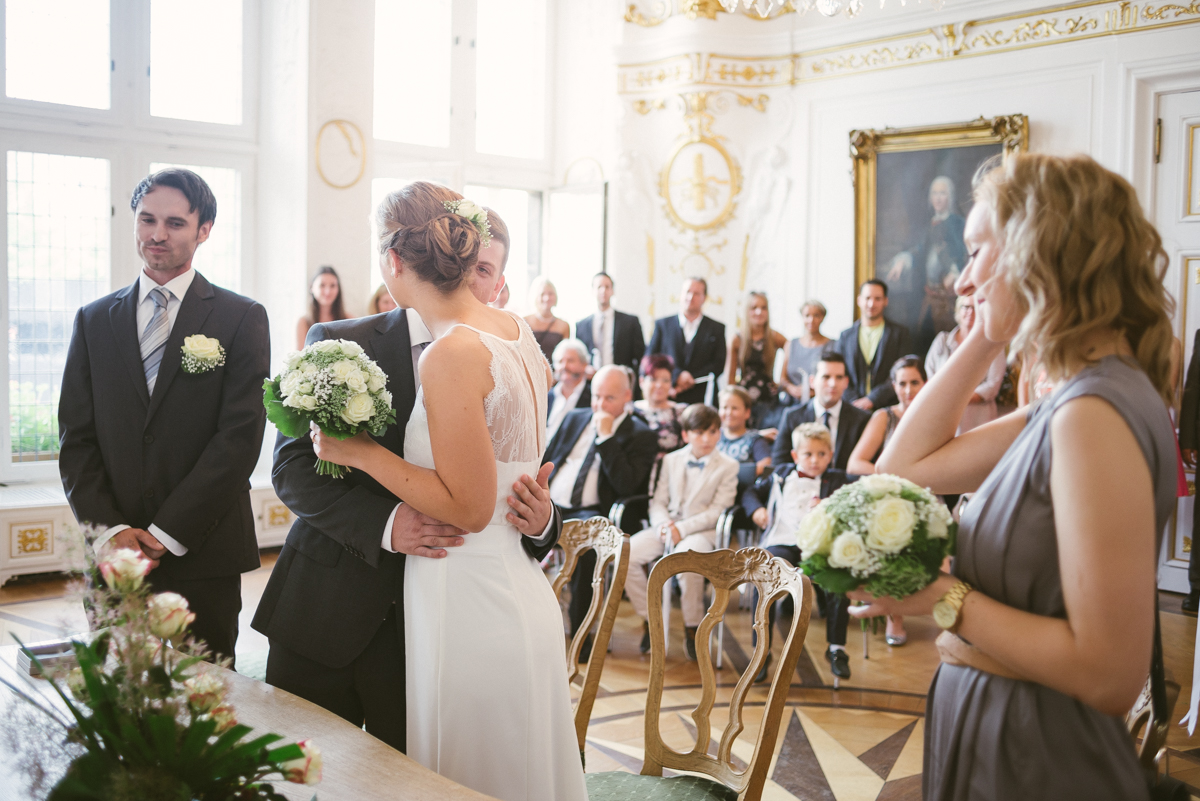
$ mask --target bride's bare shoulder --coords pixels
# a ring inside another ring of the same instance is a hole
[[[457,326],[429,345],[422,354],[418,364],[422,384],[432,380],[444,380],[458,382],[469,381],[471,376],[480,372],[490,380],[489,364],[491,359],[491,353],[481,339],[479,333],[465,326]],[[480,366],[482,371],[471,369]]]

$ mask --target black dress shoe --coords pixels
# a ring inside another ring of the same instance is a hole
[[[1181,603],[1181,609],[1183,613],[1192,616],[1196,616],[1200,610],[1200,590],[1192,590]]]
[[[640,652],[643,654],[649,654],[651,650],[651,640],[648,622],[644,622],[643,627],[643,634],[640,645]]]
[[[755,684],[762,683],[768,680],[769,674],[769,670],[772,660],[772,656],[769,651],[762,667],[753,680]]]
[[[685,653],[688,660],[697,661],[696,644],[696,627],[685,627]]]
[[[825,655],[826,660],[830,663],[831,671],[835,677],[842,679],[848,679],[852,676],[849,664],[848,655],[844,649],[833,650],[832,648],[827,648]]]

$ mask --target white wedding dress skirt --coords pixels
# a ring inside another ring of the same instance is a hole
[[[537,475],[545,428],[545,362],[523,320],[521,337],[513,343],[479,331],[482,340],[493,352],[492,372],[496,387],[487,399],[488,422],[497,454],[526,456],[523,460],[497,461],[497,496],[491,523],[482,531],[466,535],[464,544],[442,559],[406,558],[404,590],[408,756],[449,779],[504,801],[568,801],[588,798],[574,728],[566,669],[563,625],[559,605],[540,567],[522,549],[519,533],[505,519],[511,486],[521,474]],[[434,468],[423,395],[420,391],[405,434],[405,458],[418,466]]]

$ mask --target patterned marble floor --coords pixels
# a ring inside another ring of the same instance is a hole
[[[867,637],[869,658],[864,658],[864,637],[852,627],[849,649],[853,678],[835,691],[824,655],[826,644],[823,621],[813,620],[789,694],[780,736],[774,750],[764,800],[799,799],[806,801],[891,801],[920,798],[925,694],[938,662],[933,643],[938,631],[929,619],[908,620],[909,642],[902,648],[889,648],[881,632]],[[588,771],[620,770],[639,773],[643,759],[644,713],[650,659],[638,653],[642,625],[626,602],[622,605],[589,728],[586,755]],[[64,595],[65,582],[54,576],[39,580],[24,579],[0,588],[0,642],[9,643],[13,634],[27,642],[56,637],[84,626],[81,606]],[[681,621],[674,613],[660,726],[666,744],[687,751],[695,741],[695,729],[690,714],[700,695],[700,678],[696,664],[683,658]],[[1179,614],[1179,596],[1162,594],[1162,623],[1168,670],[1182,685],[1177,719],[1191,693],[1191,663],[1195,642],[1196,620]],[[262,670],[267,642],[248,625],[275,558],[267,553],[262,568],[244,576],[242,626],[238,645],[239,669],[252,675]],[[733,613],[725,637],[725,664],[719,675],[720,688],[713,716],[713,734],[718,737],[725,720],[720,711],[746,661],[750,645],[748,612]],[[1169,739],[1171,773],[1191,785],[1196,796],[1200,791],[1200,734],[1190,739],[1183,728],[1174,726]],[[734,755],[743,761],[750,758],[766,693],[765,686],[752,689],[746,703],[746,729],[735,744]]]

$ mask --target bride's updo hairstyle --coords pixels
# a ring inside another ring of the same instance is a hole
[[[1174,305],[1162,282],[1168,260],[1157,231],[1145,218],[1134,189],[1127,181],[1086,156],[1058,157],[1041,154],[1019,154],[976,176],[975,198],[989,209],[991,227],[1002,247],[996,268],[1026,313],[1011,348],[1012,353],[1030,352],[1052,380],[1058,380],[1081,367],[1083,338],[1097,329],[1112,327],[1124,333],[1139,363],[1165,401],[1172,398],[1169,363],[1172,346],[1171,316]]]
[[[445,208],[444,202],[460,200],[462,196],[446,187],[428,182],[417,181],[391,193],[381,202],[375,213],[375,225],[378,232],[380,254],[395,250],[401,261],[423,280],[431,283],[445,294],[453,291],[473,274],[481,244],[480,233],[470,220]]]

